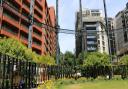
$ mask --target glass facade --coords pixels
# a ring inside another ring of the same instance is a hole
[[[86,27],[87,35],[87,40],[86,38],[87,42],[87,51],[91,52],[96,51],[97,47],[96,43],[97,45],[97,38],[96,33],[97,35],[96,27],[90,26],[91,27]]]

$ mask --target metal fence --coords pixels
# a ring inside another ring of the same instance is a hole
[[[94,79],[98,77],[99,76],[103,76],[104,77],[109,76],[109,79],[111,79],[115,76],[113,75],[120,75],[122,79],[128,78],[128,66],[126,65],[118,65],[114,66],[89,66],[81,67],[81,72],[83,77],[90,78],[94,78]]]
[[[0,89],[28,89],[35,88],[40,84],[41,84],[46,81],[55,78],[53,79],[66,78],[70,78],[75,76],[77,72],[81,73],[83,77],[90,78],[97,78],[99,76],[104,76],[109,75],[110,77],[108,78],[112,78],[113,75],[121,75],[122,79],[124,79],[128,77],[128,66],[124,65],[116,66],[101,66],[97,67],[95,66],[85,67],[81,67],[77,69],[77,68],[69,66],[63,66],[49,65],[36,63],[25,60],[21,60],[8,56],[9,55],[0,54]]]
[[[45,81],[49,80],[49,79],[53,78],[57,79],[66,77],[69,78],[71,77],[73,73],[72,70],[73,68],[65,66],[60,66],[50,65],[40,64],[23,60],[19,60],[15,58],[11,57],[7,55],[0,54],[0,89],[29,89],[37,87],[37,86]]]

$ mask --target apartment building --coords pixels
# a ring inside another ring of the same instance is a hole
[[[104,28],[105,28],[104,23],[104,19],[103,15],[102,10],[96,9],[84,9],[82,12],[83,28],[84,31],[83,32],[84,40],[80,40],[83,38],[80,39],[77,35],[76,38],[76,55],[79,55],[81,47],[81,44],[84,43],[84,48],[86,49],[83,49],[87,52],[91,52],[98,51],[102,53],[104,52],[109,53],[108,48],[108,43],[107,34]],[[77,13],[76,24],[76,31],[82,30],[80,28],[80,22],[79,24],[80,20],[79,22],[80,18],[80,15],[78,11]],[[80,41],[85,41],[83,42],[78,42]]]
[[[117,56],[121,56],[127,53],[128,53],[128,30],[127,32],[128,28],[128,2],[126,5],[126,8],[123,10],[117,13],[117,15],[115,17],[115,30],[116,28],[115,34],[116,48],[117,51],[116,52]]]
[[[0,36],[4,36],[14,38],[20,41],[25,45],[28,46],[29,27],[30,25],[30,6],[31,0],[2,0],[0,7]],[[34,24],[32,26],[32,50],[41,55],[51,54],[49,55],[55,54],[56,43],[55,39],[56,35],[54,29],[47,26],[45,26],[43,27],[41,23],[42,23],[55,27],[55,12],[53,7],[48,8],[47,1],[45,0],[35,0],[34,3],[33,12],[34,12],[33,16],[34,20]]]
[[[116,55],[116,49],[115,36],[115,19],[110,17],[108,19],[108,28],[110,35],[109,33],[110,41],[111,51],[112,55]]]

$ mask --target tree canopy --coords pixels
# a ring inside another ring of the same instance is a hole
[[[122,57],[120,61],[120,64],[123,65],[128,65],[128,55],[126,55]]]
[[[92,52],[90,53],[86,53],[85,57],[84,55],[83,65],[88,66],[108,66],[110,64],[109,57],[106,53]]]
[[[28,48],[19,41],[15,39],[9,38],[0,38],[0,52],[4,54],[7,54],[8,55],[19,59],[32,61],[40,63],[38,62],[42,63],[47,64],[55,64],[54,58],[53,58],[48,55],[45,56],[39,55],[32,51],[33,50]]]
[[[66,51],[65,54],[62,54],[61,52],[60,63],[60,64],[69,66],[73,66],[74,64],[74,54],[72,52],[68,51]]]

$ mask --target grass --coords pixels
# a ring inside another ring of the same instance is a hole
[[[92,80],[94,81],[90,80],[80,79],[76,81],[72,79],[68,79],[70,80],[60,80],[55,84],[57,84],[57,88],[55,89],[128,89],[128,80],[120,80],[122,79],[116,80],[117,79],[113,80]]]

